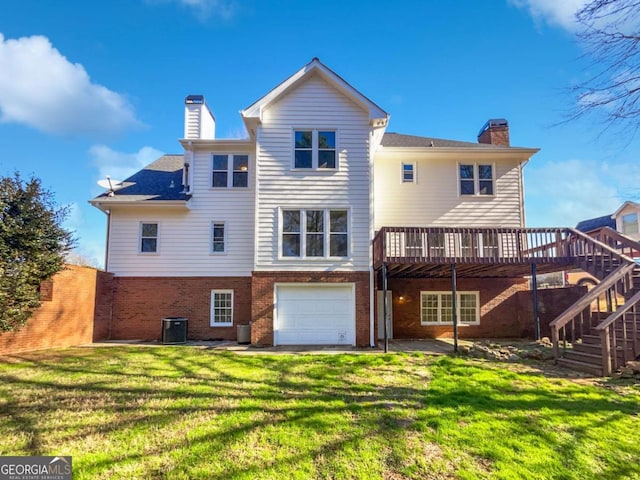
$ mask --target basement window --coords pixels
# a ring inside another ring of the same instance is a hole
[[[211,290],[211,311],[210,326],[215,327],[227,327],[233,325],[233,290]]]
[[[453,297],[452,292],[448,291],[423,291],[421,294],[420,321],[421,325],[453,325]],[[457,318],[459,324],[476,325],[480,324],[479,307],[479,292],[457,292]]]

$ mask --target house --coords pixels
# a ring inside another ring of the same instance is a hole
[[[460,322],[460,336],[518,336],[522,331],[514,294],[528,288],[525,278],[535,263],[540,273],[565,269],[571,258],[556,258],[558,242],[568,241],[567,231],[558,229],[525,229],[523,168],[537,149],[510,146],[508,121],[496,118],[484,124],[475,143],[386,132],[390,115],[316,58],[240,112],[249,137],[241,140],[215,137],[215,118],[201,95],[189,95],[185,102],[185,128],[181,155],[165,155],[126,180],[118,191],[108,191],[90,202],[108,215],[107,270],[115,275],[111,336],[118,339],[160,338],[162,317],[186,316],[190,339],[236,339],[236,326],[251,323],[252,345],[325,344],[372,346],[384,335],[383,311],[387,311],[387,334],[396,338],[450,336],[454,318]]]
[[[640,224],[638,220],[640,212],[640,204],[632,201],[626,201],[610,216],[615,222],[615,229],[630,238],[637,241],[640,240],[640,230],[639,226]]]

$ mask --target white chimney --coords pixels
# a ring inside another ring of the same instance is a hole
[[[204,96],[200,95],[188,95],[185,100],[185,122],[184,139],[215,139],[215,119],[208,107],[205,101]]]

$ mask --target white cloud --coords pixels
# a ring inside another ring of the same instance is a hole
[[[93,136],[109,135],[140,125],[131,106],[123,96],[91,81],[90,77],[82,65],[72,63],[55,48],[45,36],[24,37],[17,39],[5,39],[0,33],[0,122],[11,122],[25,124],[47,133],[66,135],[87,134]]]
[[[588,0],[508,0],[510,4],[520,8],[528,10],[529,14],[538,22],[544,22],[548,24],[558,26],[570,31],[574,31],[577,26],[575,15],[579,9],[585,5]]]
[[[174,3],[192,10],[194,14],[204,19],[214,16],[226,20],[233,18],[237,12],[237,5],[235,1],[229,0],[147,0],[147,3],[153,4],[168,3]]]
[[[108,175],[115,180],[123,180],[140,170],[145,166],[161,157],[164,153],[149,146],[142,147],[138,152],[132,153],[127,153],[116,151],[105,145],[95,145],[90,148],[89,153],[92,159],[92,164],[98,168],[100,178],[103,179]]]
[[[628,171],[629,165],[616,165],[616,168],[611,168],[605,163],[599,163],[592,161],[570,160],[561,162],[549,162],[543,165],[529,165],[525,170],[525,186],[527,213],[527,226],[575,226],[579,221],[612,213],[624,202],[624,193],[620,189],[618,171]]]

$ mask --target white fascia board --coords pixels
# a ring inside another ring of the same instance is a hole
[[[458,158],[462,156],[466,156],[479,158],[484,157],[490,158],[503,157],[510,157],[522,161],[526,161],[541,149],[534,148],[513,148],[497,147],[493,148],[489,147],[480,148],[466,147],[386,147],[380,146],[376,152],[376,155],[407,156],[417,156],[432,155],[441,158],[453,157]]]
[[[368,114],[373,125],[378,126],[383,126],[387,124],[390,115],[373,102],[363,95],[333,71],[324,65],[317,59],[313,59],[311,62],[282,82],[264,96],[245,109],[240,112],[246,124],[248,124],[250,119],[261,121],[263,109],[282,95],[292,88],[305,77],[311,74],[312,72],[317,71],[335,87],[362,107]]]
[[[255,142],[250,139],[179,139],[179,141],[185,150],[194,150],[200,148],[216,148],[249,149],[255,147]]]
[[[626,201],[612,214],[611,218],[615,218],[619,216],[620,213],[630,206],[636,209],[640,209],[640,204],[637,203],[632,201]]]
[[[135,207],[152,208],[156,207],[171,208],[189,210],[190,208],[188,201],[179,200],[175,201],[163,200],[149,200],[127,201],[100,199],[93,199],[88,202],[95,207],[103,211],[112,210],[113,208],[124,207]]]

